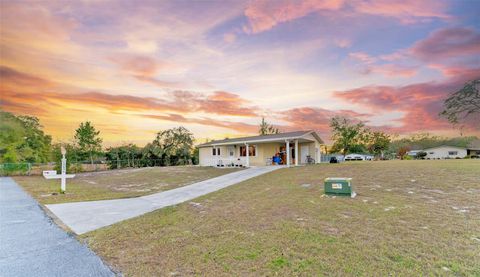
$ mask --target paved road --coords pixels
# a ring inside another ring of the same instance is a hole
[[[10,178],[0,178],[0,276],[103,276],[114,276],[111,270],[91,251],[56,225],[50,219],[39,206],[37,202],[27,194]]]
[[[157,209],[181,203],[235,184],[243,181],[275,170],[281,168],[281,166],[267,166],[265,167],[255,167],[224,175],[186,186],[142,197],[112,200],[92,201],[57,204],[47,205],[48,208],[72,230],[79,235],[120,221],[138,216]]]

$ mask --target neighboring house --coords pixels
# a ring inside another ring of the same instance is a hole
[[[444,145],[440,146],[426,149],[422,150],[428,154],[423,158],[428,159],[446,159],[465,158],[467,155],[467,149],[459,147]]]
[[[309,130],[266,135],[219,140],[213,141],[199,145],[199,165],[204,166],[263,166],[272,164],[272,159],[276,154],[279,158],[280,164],[291,165],[305,164],[307,161],[319,163],[321,158],[320,146],[324,143],[315,131]]]
[[[357,154],[354,153],[346,155],[344,160],[347,161],[359,161],[364,160],[362,161],[369,160],[373,160],[374,156],[373,155],[365,154]]]
[[[469,157],[476,158],[480,158],[480,140],[475,140],[471,142],[470,142],[468,146],[467,147],[467,154]]]

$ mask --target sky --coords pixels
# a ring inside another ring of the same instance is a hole
[[[372,128],[403,136],[415,133],[426,132],[444,136],[459,136],[461,131],[438,116],[445,98],[462,87],[464,83],[480,76],[480,1],[404,0],[335,0],[189,1],[117,0],[53,1],[26,1],[0,0],[0,77],[1,109],[17,114],[26,114],[38,117],[46,132],[52,135],[55,141],[70,141],[80,122],[91,121],[100,132],[106,146],[127,143],[144,144],[153,140],[158,131],[183,125],[193,133],[199,143],[205,140],[256,134],[262,117],[283,131],[314,129],[328,142],[330,136],[329,119],[335,115],[362,121]],[[471,121],[461,130],[463,135],[480,135],[476,119]]]

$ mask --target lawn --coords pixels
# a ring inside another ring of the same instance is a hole
[[[240,169],[186,166],[178,166],[174,167],[155,167],[94,172],[77,174],[75,178],[67,180],[67,194],[59,194],[60,184],[60,180],[47,180],[42,176],[22,176],[14,177],[15,181],[23,187],[28,192],[42,204],[48,204],[81,201],[112,199],[134,197],[172,189],[233,172]]]
[[[384,276],[388,275],[405,276],[434,275],[480,276],[480,161],[468,160],[446,160],[442,161],[387,161],[328,164],[282,169],[244,182],[180,205],[160,210],[82,235],[80,239],[84,240],[113,267],[127,276],[243,276],[247,275],[312,276],[330,275],[343,276]],[[323,178],[352,176],[358,195],[355,199],[323,196]]]

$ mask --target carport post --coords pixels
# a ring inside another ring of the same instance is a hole
[[[246,167],[249,167],[250,166],[249,159],[249,144],[247,143],[245,143],[246,149]]]
[[[295,166],[298,166],[298,139],[296,139],[295,142],[295,151],[294,149],[295,153]]]
[[[290,151],[289,142],[290,141],[286,140],[286,150],[287,154],[286,152],[287,156],[286,154],[287,160],[287,167],[291,166],[290,165]]]

